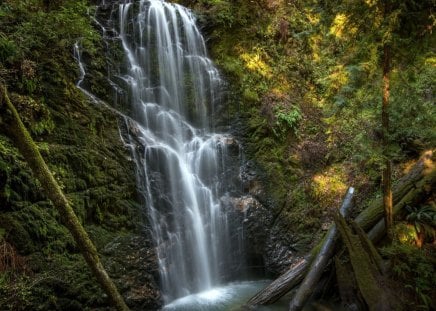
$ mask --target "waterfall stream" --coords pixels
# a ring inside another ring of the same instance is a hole
[[[160,284],[166,310],[224,310],[241,304],[265,282],[259,281],[235,282],[246,278],[242,228],[244,214],[231,203],[234,198],[242,195],[238,159],[239,147],[232,135],[214,132],[215,111],[222,101],[221,96],[223,85],[219,72],[207,56],[205,42],[198,29],[193,14],[185,7],[160,0],[120,1],[102,1],[99,9],[109,11],[110,20],[104,21],[94,20],[100,26],[109,51],[114,41],[125,52],[119,68],[108,69],[108,84],[114,94],[113,104],[108,104],[89,91],[86,85],[86,65],[82,58],[82,52],[79,42],[74,47],[74,55],[79,65],[80,74],[77,86],[95,103],[104,105],[119,115],[125,124],[120,131],[120,137],[130,149],[137,169],[137,182],[152,231],[159,266]],[[120,102],[125,106],[120,113]]]
[[[240,213],[222,203],[233,185],[227,172],[237,175],[233,168],[227,167],[229,148],[234,148],[235,141],[229,134],[213,133],[213,122],[215,107],[220,104],[222,83],[219,73],[207,56],[205,42],[196,25],[194,16],[189,10],[179,5],[157,0],[136,1],[124,1],[112,8],[112,20],[107,23],[114,27],[109,30],[98,22],[105,36],[109,31],[119,40],[124,51],[125,59],[115,78],[109,82],[116,90],[117,97],[124,97],[130,112],[123,116],[126,122],[128,131],[121,136],[132,151],[137,168],[138,185],[143,195],[158,257],[161,288],[166,305],[178,298],[209,290],[231,280],[235,271],[240,270],[244,265]],[[82,85],[86,75],[85,65],[82,60],[80,47],[77,43],[74,48],[80,71],[78,87],[95,102],[101,101]]]
[[[135,129],[144,150],[139,155],[141,171],[137,173],[144,178],[143,182],[146,204],[153,229],[153,236],[156,244],[160,270],[162,292],[167,302],[183,296],[209,289],[219,284],[226,274],[225,270],[241,260],[239,241],[231,237],[231,228],[228,214],[224,212],[219,198],[225,194],[226,188],[222,179],[225,169],[226,148],[230,138],[225,135],[212,133],[210,119],[213,115],[214,107],[218,102],[221,81],[218,71],[207,57],[205,45],[190,11],[179,5],[156,0],[142,1],[138,4],[128,3],[119,5],[119,34],[126,57],[128,70],[122,76],[128,87],[129,101],[132,107],[133,117],[141,126]]]

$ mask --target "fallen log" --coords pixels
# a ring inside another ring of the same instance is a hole
[[[435,169],[433,163],[433,151],[428,151],[421,158],[409,171],[406,175],[399,179],[393,189],[394,207],[393,211],[394,215],[400,211],[404,206],[424,195],[428,188],[436,184],[436,178]],[[248,301],[247,305],[264,305],[271,304],[275,302],[301,282],[309,269],[310,263],[317,254],[320,248],[321,242],[307,255],[303,257],[300,261],[255,295]],[[385,234],[383,220],[384,212],[382,199],[378,199],[371,203],[368,208],[361,212],[354,221],[365,231],[371,230],[368,235],[370,240],[375,241]]]
[[[416,182],[415,186],[410,189],[408,193],[406,193],[400,201],[394,206],[393,211],[394,216],[400,214],[405,206],[412,206],[420,203],[422,199],[427,197],[434,189],[436,182],[436,171],[433,167],[422,179]],[[374,243],[376,243],[382,239],[384,235],[385,231],[385,224],[382,218],[368,233],[368,238]]]
[[[352,268],[349,263],[342,262],[339,258],[339,256],[335,256],[334,260],[335,266],[335,272],[337,285],[339,294],[344,310],[364,310],[364,304],[361,300],[358,289],[356,280],[352,271]]]
[[[315,259],[314,259],[308,272],[290,304],[289,311],[294,311],[301,310],[307,301],[317,283],[320,279],[323,272],[328,263],[334,254],[336,242],[338,236],[338,232],[336,225],[332,225],[328,232],[321,248]],[[354,193],[354,188],[350,187],[347,192],[340,209],[340,214],[346,217],[348,215],[352,205],[352,200]]]
[[[434,173],[433,156],[433,151],[427,151],[413,167],[409,171],[407,174],[400,178],[393,188],[393,206],[396,207],[411,190],[418,188],[418,182],[430,174]],[[364,210],[356,217],[355,222],[365,231],[367,231],[374,227],[384,215],[383,202],[381,197],[375,200]]]
[[[389,296],[388,292],[382,287],[382,277],[378,266],[373,262],[375,261],[374,256],[378,258],[378,253],[373,253],[374,247],[365,236],[361,236],[361,234],[365,235],[361,229],[358,230],[357,235],[353,234],[350,228],[347,224],[345,220],[341,215],[337,214],[335,218],[336,227],[337,226],[347,250],[359,290],[363,297],[370,311],[374,311],[393,310]],[[358,228],[358,224],[354,226]]]
[[[312,257],[312,255],[308,255],[307,257],[302,258],[292,265],[290,269],[279,277],[266,287],[260,291],[248,301],[247,305],[271,304],[275,302],[297,285],[302,281],[309,268]]]

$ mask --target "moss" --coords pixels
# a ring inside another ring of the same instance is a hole
[[[371,261],[370,256],[365,250],[357,236],[353,234],[342,216],[338,215],[335,218],[336,225],[342,237],[342,239],[348,251],[356,280],[361,293],[370,310],[379,310],[383,307],[389,309],[390,303],[387,298],[385,291],[381,288],[380,281],[380,275],[376,267],[374,267]]]
[[[38,1],[29,0],[20,2],[8,1],[0,5],[2,36],[12,42],[18,40],[23,43],[14,54],[8,54],[8,63],[0,65],[0,80],[8,85],[20,114],[29,128],[38,148],[78,215],[82,223],[100,228],[99,234],[92,235],[101,247],[126,230],[135,231],[141,220],[137,198],[133,163],[127,161],[129,154],[119,140],[117,116],[90,102],[75,85],[78,75],[78,67],[72,56],[71,49],[78,38],[87,51],[83,56],[94,61],[88,69],[94,73],[89,86],[104,98],[109,97],[103,75],[106,71],[104,45],[93,26],[84,1],[75,2],[65,1],[62,6],[52,7],[48,13],[41,10]],[[33,274],[21,279],[9,279],[7,283],[10,289],[4,299],[14,299],[14,290],[22,291],[27,295],[12,304],[34,310],[53,310],[86,309],[86,305],[97,307],[107,305],[106,299],[89,273],[74,243],[64,227],[59,224],[60,216],[48,202],[39,182],[32,175],[29,168],[11,141],[5,135],[5,126],[0,126],[0,225],[5,238],[15,246],[19,253],[28,255],[30,268]],[[33,291],[28,295],[26,289],[30,287]],[[0,122],[5,120],[2,114]],[[48,281],[36,283],[43,279]]]

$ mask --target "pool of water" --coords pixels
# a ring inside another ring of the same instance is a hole
[[[250,298],[257,292],[271,282],[270,280],[257,280],[255,281],[233,282],[221,287],[217,287],[206,291],[180,298],[163,307],[163,311],[230,311],[237,310]],[[288,309],[288,301],[284,300],[270,306],[262,306],[257,308],[256,310],[267,311],[283,311]]]

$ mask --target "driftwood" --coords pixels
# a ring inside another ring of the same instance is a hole
[[[425,193],[431,191],[431,189],[436,183],[436,171],[433,164],[433,151],[428,151],[410,170],[406,175],[399,179],[393,189],[394,207],[393,211],[394,215],[398,214],[406,205],[411,204],[423,197]],[[313,250],[296,264],[266,287],[260,291],[248,301],[247,305],[262,305],[271,304],[275,302],[301,282],[304,278],[309,269],[310,263],[314,259],[320,248],[318,244]],[[368,208],[361,212],[354,221],[365,231],[369,231],[368,236],[371,241],[377,241],[385,235],[385,230],[383,218],[384,214],[383,203],[382,199],[378,199],[371,203]]]
[[[18,113],[8,96],[6,88],[0,84],[0,121],[6,126],[8,134],[13,138],[15,144],[18,148],[35,176],[41,184],[47,196],[59,212],[63,223],[71,233],[85,260],[102,288],[108,296],[112,304],[117,310],[124,311],[129,310],[118,290],[104,268],[99,258],[97,250],[76,215],[74,211],[48,167],[41,155],[29,133],[22,122]]]
[[[332,225],[327,234],[320,250],[316,257],[313,261],[309,270],[293,299],[290,304],[289,310],[294,311],[301,310],[310,296],[317,283],[320,279],[323,272],[328,263],[334,254],[336,242],[338,236],[338,232],[336,225]],[[347,192],[339,212],[345,217],[348,215],[352,205],[352,200],[354,193],[354,188],[350,187]]]

